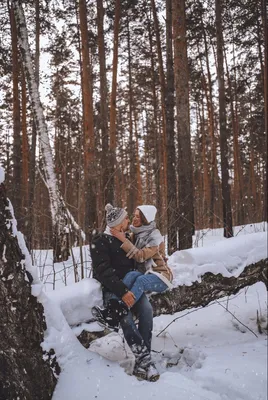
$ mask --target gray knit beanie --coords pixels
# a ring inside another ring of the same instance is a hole
[[[126,210],[122,208],[114,207],[109,203],[105,206],[106,214],[106,221],[108,226],[110,227],[114,227],[118,225],[123,222],[124,219],[126,218],[127,214]]]

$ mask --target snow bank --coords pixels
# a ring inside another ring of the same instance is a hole
[[[92,278],[85,278],[79,282],[62,288],[56,291],[47,292],[47,296],[55,303],[59,306],[63,314],[67,321],[71,325],[75,325],[88,320],[92,318],[91,308],[96,305],[102,305],[102,293],[101,286],[99,282]]]

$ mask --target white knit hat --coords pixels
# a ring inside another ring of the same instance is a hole
[[[142,205],[137,207],[142,213],[146,219],[148,223],[154,221],[157,210],[157,208],[155,206],[151,205]]]
[[[127,211],[125,209],[117,207],[113,207],[109,202],[105,207],[106,213],[106,221],[108,226],[110,227],[114,227],[118,225],[123,222],[127,215]]]

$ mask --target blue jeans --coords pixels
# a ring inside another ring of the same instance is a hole
[[[124,336],[130,348],[133,344],[141,346],[145,344],[150,353],[151,348],[151,344],[153,324],[153,310],[151,305],[148,299],[144,293],[140,298],[134,305],[127,315],[121,319],[120,324],[123,331]],[[106,304],[109,299],[113,298],[117,298],[117,296],[110,292],[106,292],[104,296],[104,304]],[[138,327],[136,326],[135,321],[135,315],[139,320]]]
[[[137,302],[141,297],[143,293],[148,292],[155,292],[160,293],[169,288],[157,275],[149,273],[147,274],[143,274],[137,271],[131,271],[124,277],[123,281],[125,284],[135,296],[135,302]]]

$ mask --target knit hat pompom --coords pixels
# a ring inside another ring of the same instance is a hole
[[[113,206],[109,203],[107,203],[105,207],[105,210],[108,214],[113,208]]]
[[[127,215],[127,213],[125,209],[124,208],[114,207],[109,203],[105,205],[106,215],[106,221],[108,226],[110,227],[114,227],[122,223],[126,217]]]

